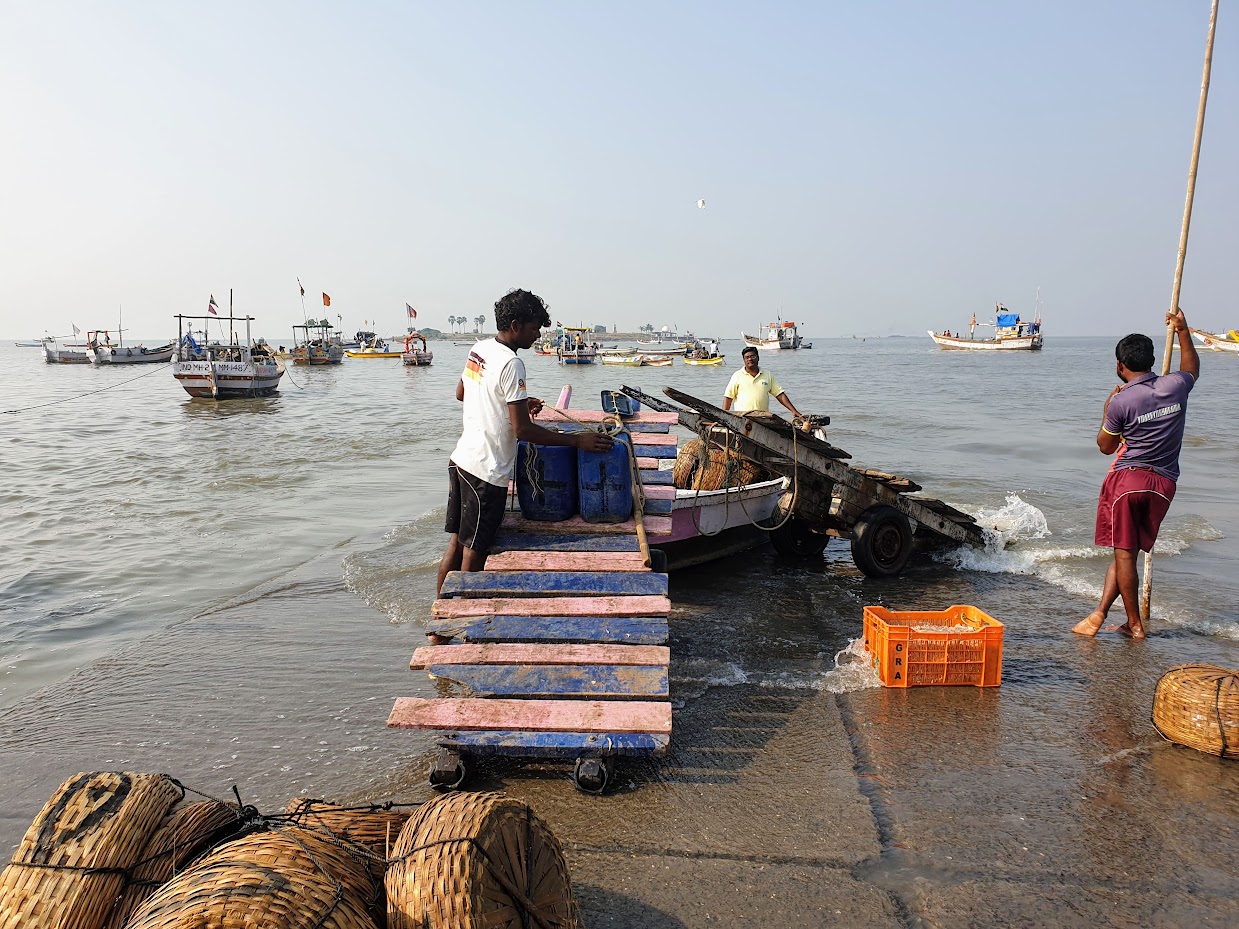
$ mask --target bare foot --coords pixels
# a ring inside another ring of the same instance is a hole
[[[1095,636],[1102,626],[1105,621],[1105,615],[1098,610],[1093,612],[1087,617],[1072,627],[1072,632],[1079,635],[1090,637]]]
[[[1145,633],[1141,624],[1133,626],[1128,623],[1117,625],[1106,626],[1104,631],[1112,631],[1133,639],[1141,639],[1145,638]]]

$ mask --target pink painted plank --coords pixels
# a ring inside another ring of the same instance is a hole
[[[660,459],[643,456],[637,456],[636,460],[639,469],[651,469],[655,470],[659,469]]]
[[[670,598],[663,596],[607,596],[603,597],[539,597],[517,598],[455,598],[435,600],[432,606],[432,616],[440,618],[459,618],[496,615],[527,616],[595,616],[636,617],[669,615],[671,607]]]
[[[675,446],[679,444],[679,440],[676,435],[669,433],[641,433],[633,436],[634,444],[645,445],[668,445]]]
[[[488,556],[485,570],[492,571],[580,571],[587,572],[610,571],[628,571],[637,572],[651,570],[644,563],[643,555],[639,552],[526,551],[514,550]]]
[[[624,701],[545,700],[456,698],[397,698],[386,725],[393,728],[452,730],[525,730],[536,731],[670,734],[672,725],[671,703],[667,702]]]
[[[648,499],[669,499],[674,500],[676,496],[676,488],[672,485],[652,485],[643,487],[644,496]]]
[[[562,521],[550,522],[527,520],[518,513],[508,511],[503,518],[502,528],[531,533],[546,532],[597,534],[607,535],[616,534],[633,534],[636,530],[635,523],[630,519],[620,523],[592,523],[582,520],[580,516],[574,516]],[[643,521],[647,535],[665,535],[671,532],[670,517],[660,517],[644,516]]]
[[[436,665],[608,665],[633,666],[668,666],[670,658],[670,649],[666,646],[597,644],[459,644],[418,647],[410,660],[410,669],[417,670]]]
[[[621,418],[626,422],[635,422],[657,424],[678,424],[678,414],[641,410],[634,416]],[[596,423],[614,419],[614,414],[604,413],[600,410],[586,409],[579,410],[569,409],[563,412],[580,422],[587,423]],[[556,408],[548,405],[535,419],[549,423],[565,423],[572,422],[556,412]]]

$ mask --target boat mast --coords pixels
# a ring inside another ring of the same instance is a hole
[[[1213,50],[1219,0],[1213,0],[1208,30],[1201,86],[1187,186],[1185,204],[1170,303],[1170,312],[1177,312],[1188,241],[1189,231],[1210,79],[1212,54]],[[1145,553],[1140,612],[1143,624],[1148,622],[1151,609],[1152,551]],[[1167,325],[1161,375],[1169,373],[1175,336],[1173,325]]]

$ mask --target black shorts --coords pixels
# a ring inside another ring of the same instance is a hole
[[[449,461],[449,476],[450,486],[445,525],[445,532],[457,534],[462,545],[477,552],[488,552],[502,521],[507,504],[508,488],[494,485],[478,478]]]

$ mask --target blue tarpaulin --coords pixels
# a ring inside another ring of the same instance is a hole
[[[998,315],[996,325],[1000,327],[1009,327],[1016,326],[1020,315],[1013,313],[1004,314]]]

